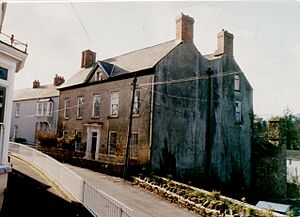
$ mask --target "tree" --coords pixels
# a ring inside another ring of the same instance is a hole
[[[296,124],[297,123],[298,125],[299,121],[294,114],[288,109],[286,109],[283,116],[279,118],[279,130],[280,132],[279,141],[281,144],[285,144],[287,149],[295,149],[299,150],[300,149],[299,138],[299,131],[297,131]]]

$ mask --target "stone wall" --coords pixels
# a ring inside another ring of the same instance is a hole
[[[156,68],[155,77],[155,82],[175,80],[182,80],[177,83],[155,85],[153,131],[153,139],[151,163],[154,170],[164,174],[170,174],[188,179],[207,180],[211,183],[220,184],[228,184],[235,188],[250,187],[251,159],[251,122],[249,116],[253,109],[252,100],[252,88],[232,56],[226,54],[209,60],[203,57],[192,42],[183,42],[163,59]],[[235,117],[235,103],[237,99],[242,102],[242,121],[237,123]],[[241,90],[237,93],[234,89],[234,74],[239,74],[241,78]],[[211,67],[210,99],[208,99],[209,80],[206,71]],[[210,118],[207,116],[210,105]]]

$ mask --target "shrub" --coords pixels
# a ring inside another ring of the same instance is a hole
[[[59,147],[65,149],[69,150],[73,150],[75,149],[74,144],[76,140],[76,137],[73,135],[72,135],[65,137],[61,137],[57,139]]]
[[[49,148],[57,145],[57,139],[55,134],[54,134],[50,131],[36,131],[36,138],[41,146],[43,146]]]
[[[27,140],[24,138],[20,138],[16,137],[14,140],[14,142],[23,144],[27,144]]]

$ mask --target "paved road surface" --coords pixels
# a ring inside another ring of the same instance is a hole
[[[133,213],[135,217],[193,217],[197,216],[197,215],[187,210],[181,208],[169,202],[164,200],[158,196],[139,188],[131,185],[130,182],[124,182],[123,179],[106,175],[86,169],[82,168],[76,167],[66,164],[67,166],[97,188],[101,189],[101,190],[115,198],[127,206],[133,209]]]

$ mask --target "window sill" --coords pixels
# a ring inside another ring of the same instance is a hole
[[[69,118],[68,117],[64,117],[64,120],[69,120]]]
[[[117,119],[119,117],[117,116],[108,116],[109,119]]]
[[[76,120],[82,120],[84,118],[82,117],[76,117]]]
[[[101,117],[99,116],[95,116],[91,117],[91,119],[99,119]]]
[[[132,118],[133,117],[136,118],[140,117],[140,114],[133,114]]]

